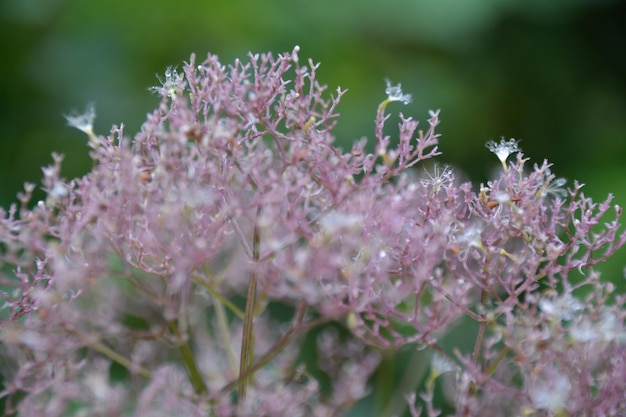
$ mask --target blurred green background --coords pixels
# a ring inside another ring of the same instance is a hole
[[[106,134],[112,124],[125,123],[127,134],[134,135],[145,116],[159,100],[147,90],[168,65],[180,65],[194,51],[202,58],[208,51],[219,55],[224,64],[251,51],[289,52],[297,44],[301,46],[300,58],[322,62],[317,79],[334,90],[338,85],[349,90],[338,110],[343,115],[335,131],[339,142],[346,149],[354,139],[373,136],[373,121],[378,103],[384,98],[384,77],[403,84],[404,91],[413,94],[413,103],[405,107],[395,102],[388,110],[426,120],[428,109],[441,109],[441,163],[451,164],[476,182],[486,181],[498,161],[484,148],[485,141],[503,136],[522,139],[521,146],[532,161],[552,160],[556,175],[584,182],[586,194],[600,200],[613,191],[617,203],[626,206],[626,25],[620,17],[626,15],[626,2],[603,0],[273,0],[188,1],[134,0],[1,0],[0,5],[0,93],[0,206],[8,207],[25,181],[39,183],[42,166],[50,163],[53,150],[65,154],[64,177],[82,176],[90,167],[84,134],[66,126],[63,114],[83,109],[89,101],[97,105],[96,131]],[[605,269],[605,276],[623,283],[624,250]]]

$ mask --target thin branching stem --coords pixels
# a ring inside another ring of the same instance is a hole
[[[252,374],[249,369],[252,365],[254,358],[254,319],[256,308],[256,296],[258,276],[258,272],[257,268],[260,257],[260,246],[261,242],[260,231],[258,220],[261,215],[262,209],[260,205],[257,210],[256,219],[253,235],[252,257],[253,263],[250,273],[244,318],[239,375],[239,384],[238,393],[240,402],[243,402],[245,398],[247,385],[251,382]]]
[[[73,331],[74,334],[89,344],[87,345],[112,361],[122,366],[132,373],[135,373],[149,379],[152,378],[152,373],[148,370],[133,362],[101,342],[92,340],[87,336],[77,331]]]
[[[194,390],[198,394],[203,394],[207,392],[207,387],[198,368],[193,352],[189,343],[188,337],[185,343],[179,344],[178,349],[184,365]],[[178,324],[173,320],[169,325],[170,332],[175,335],[179,334]]]
[[[235,387],[240,386],[241,381],[245,379],[264,366],[282,351],[297,333],[318,325],[322,322],[316,321],[303,326],[302,321],[306,307],[306,303],[301,303],[298,308],[294,323],[290,329],[286,331],[284,335],[255,363],[250,365],[244,372],[240,372],[239,377],[221,389],[215,397],[218,398],[234,389]]]

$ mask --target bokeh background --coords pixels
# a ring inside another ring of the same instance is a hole
[[[300,57],[322,62],[318,79],[334,90],[338,85],[349,90],[338,110],[343,115],[335,131],[339,144],[348,147],[352,141],[363,136],[373,137],[375,109],[384,96],[384,77],[403,84],[404,91],[413,94],[414,102],[404,108],[396,102],[388,108],[425,121],[428,109],[441,109],[441,164],[450,164],[475,182],[485,182],[499,162],[484,148],[485,141],[503,136],[521,139],[521,147],[533,161],[551,160],[557,176],[586,183],[586,194],[600,200],[613,191],[619,204],[626,206],[626,47],[626,2],[603,0],[275,0],[184,1],[144,0],[1,0],[0,11],[0,206],[8,207],[25,181],[39,183],[41,166],[49,164],[51,151],[65,154],[64,176],[69,178],[85,174],[90,168],[84,134],[67,127],[63,115],[93,102],[97,110],[96,131],[106,134],[112,124],[125,123],[128,135],[138,131],[145,116],[159,100],[147,91],[169,65],[181,65],[193,51],[202,58],[208,51],[219,55],[224,64],[251,51],[290,52],[295,44],[301,47]],[[622,251],[603,269],[604,276],[622,285],[626,251]]]

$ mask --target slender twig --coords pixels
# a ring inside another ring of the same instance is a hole
[[[236,358],[234,353],[231,348],[231,344],[230,329],[229,329],[224,306],[220,301],[215,301],[215,310],[217,318],[218,329],[221,341],[223,345],[224,350],[226,353],[233,372],[236,373],[238,372],[238,366]]]
[[[234,315],[243,320],[244,318],[244,312],[231,301],[225,297],[215,290],[212,286],[201,279],[196,277],[192,277],[193,280],[215,298],[215,300],[229,309]]]
[[[207,392],[207,387],[202,377],[197,365],[191,348],[188,340],[180,345],[179,345],[178,349],[181,356],[191,383],[194,389],[197,394],[203,394]],[[178,327],[175,321],[168,324],[172,334],[178,334]]]
[[[243,320],[244,316],[244,312],[242,311],[229,300],[213,288],[212,284],[217,282],[216,278],[209,266],[205,263],[203,266],[204,272],[210,283],[199,277],[193,277],[191,278],[214,297],[214,306],[216,314],[219,334],[221,342],[228,358],[233,372],[238,374],[238,365],[237,360],[231,348],[231,336],[225,309],[226,305],[236,316]]]
[[[238,397],[241,404],[245,398],[247,385],[251,382],[252,372],[248,371],[252,364],[254,359],[253,355],[254,351],[254,321],[256,306],[256,295],[258,276],[257,277],[260,254],[260,244],[261,240],[260,233],[259,220],[262,210],[260,205],[257,210],[253,236],[252,258],[253,264],[250,272],[245,310],[244,314],[243,333],[239,372],[239,380]]]
[[[255,363],[249,366],[244,372],[240,372],[238,378],[224,387],[216,394],[214,398],[218,398],[234,389],[235,387],[240,386],[241,381],[245,379],[264,366],[279,353],[291,340],[298,332],[313,327],[308,325],[302,326],[302,321],[306,307],[306,303],[301,303],[298,308],[297,314],[294,323],[290,329],[286,331],[284,335]]]
[[[472,361],[474,364],[478,364],[479,358],[480,353],[484,339],[488,323],[482,318],[480,321],[478,334],[476,340],[472,356]],[[483,290],[481,294],[481,303],[484,305],[487,299],[487,292]]]
[[[507,346],[505,346],[500,352],[493,362],[491,363],[487,369],[487,375],[492,375],[501,361],[506,355],[509,351],[511,349]]]
[[[148,370],[133,362],[124,356],[115,351],[99,341],[92,340],[87,336],[82,334],[77,331],[69,331],[83,340],[87,342],[89,346],[114,362],[122,366],[132,373],[136,373],[148,379],[152,378],[152,373]]]

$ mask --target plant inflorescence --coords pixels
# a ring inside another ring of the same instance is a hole
[[[388,105],[394,101],[409,102],[412,98],[387,81],[387,97],[376,110],[373,152],[363,139],[345,151],[335,145],[332,133],[342,89],[328,95],[315,78],[317,64],[299,62],[297,47],[291,53],[254,55],[225,67],[212,54],[199,63],[193,55],[180,72],[169,68],[156,91],[162,101],[132,140],[116,125],[106,137],[93,133],[94,110],[68,117],[69,123],[88,134],[93,170],[81,178],[62,179],[60,154],[44,172],[45,200],[31,202],[34,185],[27,183],[18,203],[0,214],[1,376],[5,413],[26,416],[339,416],[368,394],[368,379],[378,366],[382,351],[411,345],[431,351],[430,376],[416,393],[406,391],[406,410],[412,415],[440,416],[442,404],[455,416],[626,416],[626,367],[625,298],[593,270],[626,242],[619,230],[622,208],[587,198],[576,181],[569,187],[552,173],[549,162],[531,164],[513,139],[487,145],[504,167],[495,179],[479,186],[460,182],[451,168],[438,169],[421,179],[412,168],[437,156],[439,111],[432,111],[422,130],[414,119],[400,114],[397,138],[385,134]],[[438,341],[467,321],[476,323],[471,351],[444,348]],[[318,364],[307,363],[300,354],[305,343],[313,344]],[[436,389],[441,374],[453,375],[442,391]]]

